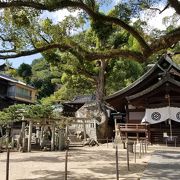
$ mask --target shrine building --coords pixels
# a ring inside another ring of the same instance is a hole
[[[153,67],[137,80],[129,86],[121,90],[106,98],[106,102],[116,109],[118,113],[115,117],[115,125],[121,133],[115,135],[119,135],[123,138],[134,139],[146,138],[153,144],[161,144],[165,143],[165,138],[169,137],[173,140],[178,141],[175,143],[180,144],[180,66],[174,63],[169,55],[163,55]]]

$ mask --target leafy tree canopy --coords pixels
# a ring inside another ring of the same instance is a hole
[[[160,13],[171,7],[175,10],[175,15],[179,15],[180,4],[178,0],[163,0],[159,1],[153,0],[148,1],[144,0],[140,1],[125,0],[121,1],[117,4],[109,0],[108,3],[112,4],[112,10],[108,13],[102,13],[101,8],[106,1],[92,0],[70,0],[50,1],[46,0],[38,1],[34,0],[28,1],[9,1],[0,1],[0,7],[4,9],[1,13],[2,15],[0,21],[2,27],[0,36],[2,42],[2,46],[0,58],[3,59],[18,57],[37,53],[47,51],[51,49],[55,49],[61,52],[67,51],[79,58],[80,57],[86,60],[91,61],[102,59],[121,57],[126,57],[137,60],[142,62],[155,53],[171,47],[179,42],[180,36],[180,32],[179,27],[173,25],[169,26],[169,30],[160,34],[157,38],[152,38],[143,27],[136,27],[132,20],[133,18],[137,18],[142,14],[145,9],[156,11]],[[98,37],[102,40],[106,38],[99,32],[100,26],[107,34],[112,31],[112,26],[117,26],[121,29],[123,29],[127,32],[137,41],[139,48],[135,50],[130,49],[116,48],[112,49],[106,48],[96,50],[83,46],[70,38],[74,29],[76,30],[83,25],[86,21],[90,21]],[[71,16],[66,17],[63,21],[54,26],[53,25],[51,20],[47,19],[43,22],[39,22],[39,17],[43,11],[55,12],[55,11],[63,9],[67,9],[72,12],[75,10],[79,10],[80,15],[76,18]],[[159,4],[164,5],[164,8],[159,9]]]
[[[121,64],[119,60],[126,59],[132,59],[140,62],[144,62],[152,57],[156,54],[179,47],[180,34],[180,30],[176,21],[179,16],[179,9],[180,5],[178,0],[160,0],[162,1],[152,0],[148,1],[144,0],[140,1],[124,0],[115,4],[113,0],[104,1],[94,0],[65,0],[53,1],[45,0],[39,1],[35,0],[27,1],[12,1],[0,2],[0,7],[2,8],[0,22],[1,26],[0,37],[2,45],[0,52],[0,58],[3,59],[19,57],[34,54],[40,52],[47,61],[57,66],[52,72],[58,76],[50,76],[50,79],[64,86],[59,90],[63,96],[69,97],[67,92],[72,88],[75,92],[79,92],[79,89],[83,90],[83,83],[91,93],[98,84],[104,80],[97,77],[110,76],[107,82],[113,86],[112,77],[110,72],[120,75],[113,70]],[[147,23],[139,19],[145,9],[152,13],[156,12],[161,13],[170,7],[174,9],[175,13],[171,19],[165,18],[164,22],[167,26],[167,31],[161,31],[157,30],[148,32]],[[55,23],[49,18],[43,20],[40,18],[43,12],[47,11],[51,12],[55,12],[63,9],[67,9],[72,13],[62,21]],[[43,65],[46,70],[38,72],[42,65],[35,64],[34,67],[37,77],[49,77],[49,69],[46,64]],[[34,78],[34,84],[40,87],[44,86],[45,92],[40,96],[44,98],[48,87],[52,87],[50,82],[46,83],[42,82],[41,78]],[[104,5],[111,4],[112,8],[109,12],[101,12]],[[129,77],[121,74],[122,77],[126,77],[126,84],[131,81]],[[72,15],[76,9],[80,13],[75,17]],[[113,92],[110,88],[106,87],[107,92]],[[133,63],[127,67],[134,68]],[[158,8],[161,4],[161,9]],[[61,71],[59,75],[56,74]]]

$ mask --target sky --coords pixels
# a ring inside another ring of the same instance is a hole
[[[155,16],[151,16],[151,17],[148,21],[148,23],[151,27],[160,29],[161,30],[165,30],[166,28],[167,27],[163,25],[162,22],[163,17],[167,16],[171,16],[174,12],[174,10],[170,8],[169,8],[162,13],[160,14],[158,13],[157,12]],[[78,11],[70,12],[66,9],[64,9],[59,11],[48,13],[50,12],[44,12],[41,17],[42,18],[44,19],[48,17],[50,18],[56,23],[63,20],[65,17],[71,14],[71,15],[76,16],[78,15]],[[8,60],[11,64],[12,62],[12,67],[17,68],[23,63],[31,64],[33,60],[41,57],[41,54],[36,54],[34,55],[21,57],[21,58],[10,59]],[[106,5],[101,8],[102,11],[107,11],[113,7],[113,4],[120,2],[119,1],[121,0],[115,0],[114,3],[109,5],[108,6]],[[147,18],[147,13],[144,13],[141,17],[142,20]],[[0,60],[0,64],[2,64],[5,62],[2,60]],[[162,5],[158,8],[163,9],[164,5]]]

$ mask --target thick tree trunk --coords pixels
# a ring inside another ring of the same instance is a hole
[[[107,64],[105,60],[101,60],[100,63],[100,67],[99,74],[97,78],[97,82],[96,95],[96,100],[100,109],[98,110],[102,110],[101,107],[102,102],[103,104],[103,99],[105,95],[105,71]]]
[[[100,68],[99,75],[97,79],[96,97],[97,104],[98,106],[98,110],[100,115],[100,120],[101,118],[100,124],[98,128],[98,138],[103,138],[103,139],[108,137],[110,133],[109,132],[108,122],[108,118],[106,109],[104,100],[105,92],[105,72],[107,64],[108,63],[104,60],[101,60],[100,63]]]

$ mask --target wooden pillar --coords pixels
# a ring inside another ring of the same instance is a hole
[[[97,140],[97,130],[96,123],[96,119],[94,119],[94,125],[95,137],[96,142]]]
[[[58,132],[59,137],[58,142],[58,150],[60,151],[62,147],[61,144],[62,146],[62,134],[60,129]]]
[[[66,141],[68,137],[69,126],[68,128],[68,122],[66,122],[66,126],[65,131]]]
[[[117,120],[118,119],[114,118],[114,122],[115,130],[115,138],[117,135]]]
[[[24,152],[25,150],[25,121],[22,121],[22,130],[21,128],[22,134],[22,148]]]
[[[85,120],[83,120],[83,124],[84,136],[84,137],[85,142],[87,138],[86,137],[86,127]]]
[[[129,113],[128,102],[126,105],[126,123],[129,123]]]
[[[1,125],[0,128],[0,136],[3,137],[3,133]]]
[[[32,132],[32,124],[33,124],[31,120],[29,122],[29,128],[28,141],[28,152],[31,152],[31,146]]]
[[[44,126],[42,124],[40,134],[40,145],[42,149],[43,136]]]
[[[55,149],[55,124],[54,124],[50,127],[52,127],[52,131],[51,144],[51,151],[54,151]]]

